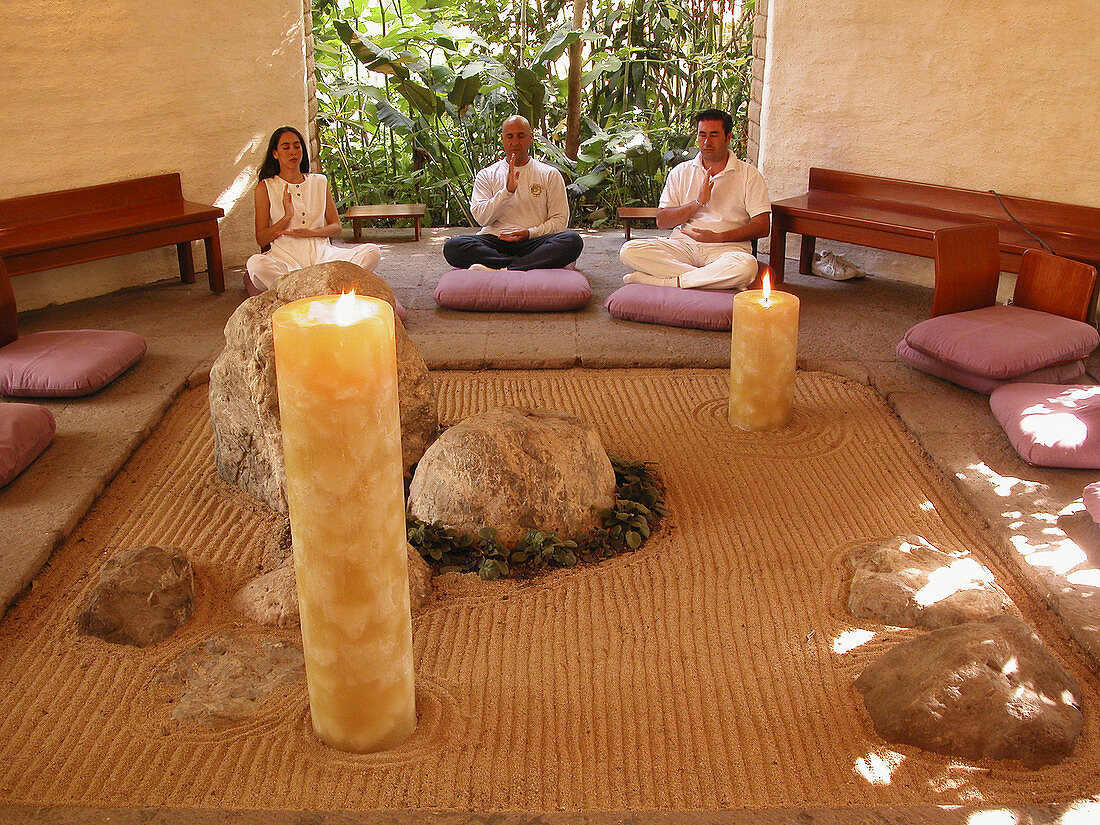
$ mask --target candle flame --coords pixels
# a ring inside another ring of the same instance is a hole
[[[770,299],[770,293],[771,289],[770,284],[770,273],[765,273],[762,280],[762,301],[766,304]]]
[[[356,295],[353,289],[351,292],[343,293],[339,299],[335,302],[334,309],[334,321],[337,326],[348,326],[359,320],[361,313],[357,312]]]

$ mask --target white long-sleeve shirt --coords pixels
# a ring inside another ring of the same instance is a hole
[[[502,160],[478,172],[475,179],[471,201],[471,210],[475,219],[482,227],[478,234],[501,234],[526,230],[532,238],[564,231],[568,225],[569,209],[564,180],[558,169],[529,157],[528,162],[521,167],[516,193],[509,193],[506,186],[508,167],[507,159]]]

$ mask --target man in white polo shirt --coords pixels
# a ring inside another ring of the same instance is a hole
[[[443,250],[444,258],[456,268],[529,270],[563,268],[576,261],[584,244],[578,233],[567,230],[569,210],[564,181],[559,169],[529,157],[534,134],[527,120],[517,115],[508,118],[503,124],[501,138],[506,158],[478,172],[475,179],[471,201],[471,212],[482,228],[477,234],[457,236],[446,241]]]
[[[699,154],[692,160],[681,163],[670,171],[660,201],[656,219],[659,229],[675,228],[669,238],[637,239],[626,242],[620,252],[621,261],[634,271],[623,277],[626,283],[640,283],[687,288],[744,289],[757,277],[758,264],[751,250],[751,240],[769,235],[770,229],[770,200],[764,180],[755,167],[736,158],[729,151],[733,118],[723,110],[709,109],[695,114]]]

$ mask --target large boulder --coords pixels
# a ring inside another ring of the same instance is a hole
[[[913,745],[932,752],[969,759],[991,758],[1018,760],[1030,769],[1057,762],[1071,752],[1082,730],[1083,718],[1078,685],[1025,623],[1008,614],[983,622],[973,622],[940,629],[896,646],[868,666],[856,681],[878,734],[890,742]]]
[[[299,270],[280,278],[273,289],[242,302],[225,327],[226,346],[210,371],[209,403],[214,434],[216,466],[220,478],[236,486],[282,514],[287,511],[284,488],[285,480],[272,332],[269,318],[279,306],[301,298],[344,293],[350,290],[395,304],[392,290],[382,279],[354,264],[336,260]],[[422,358],[399,320],[395,319],[403,466],[407,473],[437,436],[439,423],[434,385]]]
[[[250,581],[235,594],[231,601],[231,607],[252,620],[267,626],[284,628],[297,627],[300,623],[300,618],[294,567],[291,561],[279,568],[260,575]],[[418,551],[407,545],[409,576],[410,610],[413,617],[431,600],[432,584],[432,570]]]
[[[920,536],[900,535],[883,542],[872,542],[853,549],[848,555],[848,564],[853,572],[849,596],[849,609],[854,616],[897,626],[936,628],[1003,615],[1012,602],[995,581],[989,570],[968,556],[953,556],[940,551]]]
[[[559,412],[502,407],[471,417],[446,430],[425,453],[414,474],[409,493],[409,513],[424,522],[439,522],[465,533],[476,534],[482,527],[494,527],[501,543],[513,548],[530,530],[555,531],[561,538],[580,539],[600,524],[599,510],[614,506],[615,473],[594,427],[578,418]]]
[[[120,551],[105,562],[100,570],[99,579],[78,618],[77,625],[81,633],[97,637],[109,642],[144,647],[155,644],[171,635],[190,619],[194,601],[194,579],[190,561],[178,549],[153,546],[146,546]]]

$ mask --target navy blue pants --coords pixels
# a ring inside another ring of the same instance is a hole
[[[478,263],[494,269],[507,269],[525,271],[535,269],[550,269],[563,268],[577,260],[582,249],[583,243],[581,236],[574,231],[565,231],[519,241],[505,241],[492,234],[461,235],[448,239],[443,246],[444,257],[450,265],[457,269],[468,269],[471,264]]]

